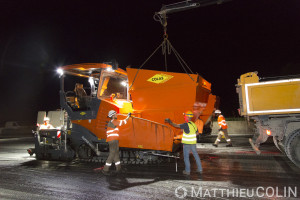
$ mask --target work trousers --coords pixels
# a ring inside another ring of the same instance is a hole
[[[228,144],[231,144],[231,139],[229,138],[227,129],[223,129],[218,132],[218,136],[215,142],[216,145],[220,142],[223,135],[224,135],[225,138]]]
[[[116,167],[116,170],[119,171],[121,169],[119,153],[119,142],[118,140],[108,141],[109,147],[109,155],[106,161],[106,163],[103,170],[105,171],[109,171],[109,167],[113,164],[111,163],[114,162]]]
[[[192,153],[196,161],[197,167],[199,172],[202,172],[202,168],[201,161],[196,149],[196,144],[183,144],[183,152],[184,156],[185,170],[186,172],[190,172],[191,171],[190,169],[190,165],[189,154],[191,150],[192,152]]]

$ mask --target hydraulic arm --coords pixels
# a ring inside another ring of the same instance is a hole
[[[185,1],[179,2],[167,5],[163,5],[160,11],[155,13],[154,15],[154,19],[161,22],[163,26],[166,26],[167,24],[166,18],[168,14],[179,12],[195,8],[218,4],[217,5],[224,3],[222,2],[232,1],[230,0],[187,0]]]

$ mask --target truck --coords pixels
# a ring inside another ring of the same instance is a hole
[[[260,144],[264,143],[272,135],[274,143],[278,149],[288,157],[296,166],[300,167],[300,86],[300,77],[296,76],[263,78],[258,78],[258,72],[250,72],[240,76],[240,77],[237,81],[236,89],[239,98],[240,114],[250,120],[254,120],[256,128],[256,133],[253,138],[248,139],[251,145],[257,154],[260,154]]]
[[[131,112],[131,116],[127,124],[120,127],[120,149],[121,161],[127,163],[145,163],[163,158],[177,158],[181,142],[177,136],[181,134],[180,130],[172,127],[164,121],[167,117],[177,123],[184,123],[183,113],[190,109],[194,114],[193,121],[197,124],[201,119],[205,125],[206,129],[210,128],[213,113],[216,108],[217,97],[211,93],[211,84],[198,74],[177,73],[142,69],[126,68],[126,71],[114,65],[102,63],[85,63],[65,66],[58,69],[60,84],[60,108],[55,111],[38,111],[37,124],[43,124],[43,118],[47,116],[54,129],[35,129],[35,148],[27,150],[31,155],[35,153],[37,159],[48,160],[71,160],[75,158],[92,161],[104,162],[109,153],[106,138],[106,127],[109,120],[107,116],[110,110],[115,110],[118,114],[118,119],[123,119]]]

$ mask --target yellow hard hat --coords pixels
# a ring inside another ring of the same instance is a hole
[[[192,111],[187,111],[183,114],[188,116],[190,117],[193,117],[194,115]]]

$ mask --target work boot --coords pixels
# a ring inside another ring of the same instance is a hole
[[[213,146],[218,147],[218,145],[216,144],[212,144]]]
[[[120,165],[116,165],[116,171],[117,173],[121,172],[121,165],[119,164]]]
[[[233,145],[231,144],[227,144],[226,147],[233,147]]]
[[[201,171],[199,170],[195,171],[200,174],[202,174],[202,169]]]
[[[109,171],[101,170],[101,172],[105,175],[110,175],[110,172]]]
[[[105,175],[109,175],[109,166],[105,165],[104,166],[102,170],[102,173]]]
[[[190,175],[190,172],[188,172],[184,170],[183,169],[183,174],[186,175]]]
[[[104,164],[103,171],[104,171],[108,172],[110,167],[111,166],[105,165]]]

